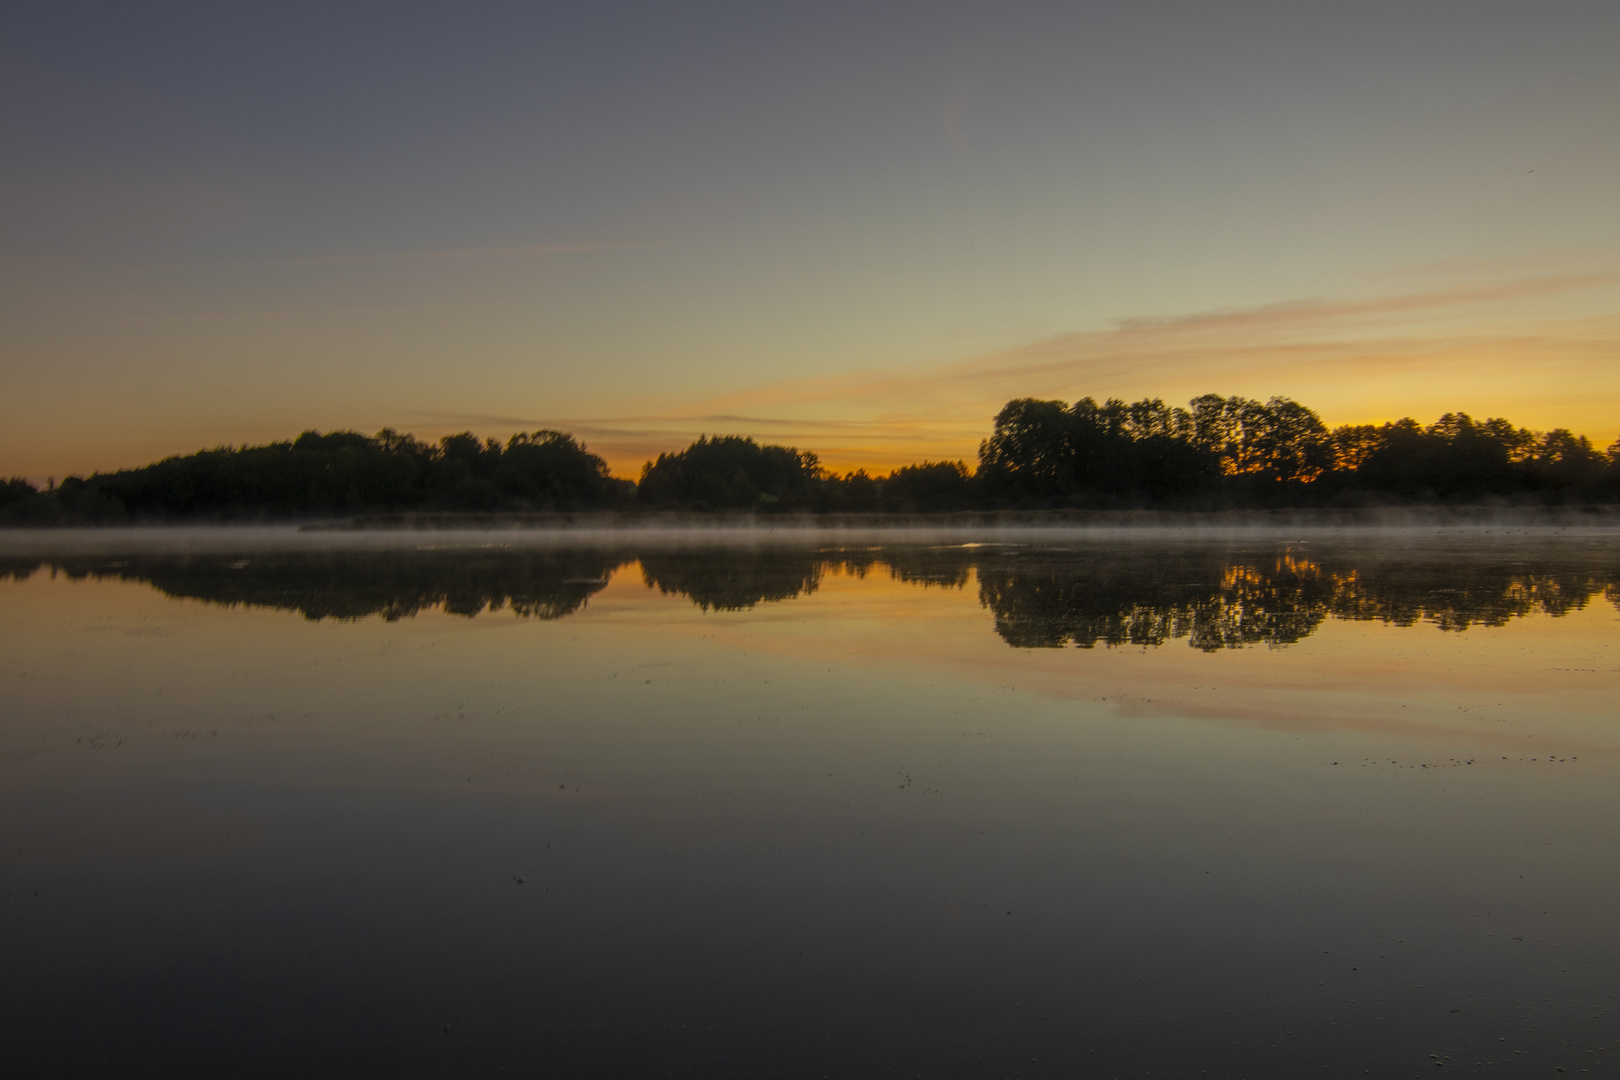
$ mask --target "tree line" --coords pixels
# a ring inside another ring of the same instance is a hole
[[[0,521],[11,523],[112,523],[134,520],[264,520],[397,511],[564,512],[602,510],[894,513],[1035,509],[1340,507],[1493,501],[1564,503],[1620,501],[1620,440],[1603,451],[1565,428],[1538,433],[1495,417],[1478,422],[1464,412],[1448,413],[1426,426],[1413,419],[1329,429],[1312,409],[1284,397],[1262,401],[1208,394],[1175,408],[1156,398],[1134,402],[1015,399],[1000,409],[971,469],[965,461],[924,461],[875,476],[862,469],[834,474],[811,452],[737,436],[708,436],[644,464],[638,483],[613,478],[605,461],[567,433],[547,430],[515,434],[504,443],[463,433],[429,443],[387,428],[373,436],[350,432],[306,432],[291,441],[207,450],[132,469],[70,478],[41,490],[22,478],[0,481]]]
[[[68,479],[43,491],[14,478],[0,492],[0,515],[9,512],[10,520],[115,522],[125,520],[206,518],[232,520],[292,518],[386,510],[570,510],[631,504],[636,485],[612,478],[605,462],[567,434],[546,430],[516,434],[504,443],[462,432],[431,444],[386,428],[373,437],[353,432],[305,432],[294,440],[249,447],[223,447],[170,458],[143,467]]]

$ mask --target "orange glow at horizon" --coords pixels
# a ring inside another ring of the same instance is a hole
[[[234,397],[226,408],[200,394],[143,402],[76,400],[73,427],[64,431],[52,407],[17,412],[0,431],[0,473],[36,479],[114,470],[221,445],[251,445],[289,439],[306,429],[375,431],[388,426],[430,440],[467,430],[503,441],[513,433],[547,427],[570,433],[604,458],[615,476],[633,480],[658,453],[680,450],[700,435],[741,435],[814,452],[829,471],[879,474],[923,460],[973,462],[998,410],[1015,396],[1060,400],[1157,397],[1176,407],[1205,392],[1254,398],[1289,397],[1315,410],[1328,427],[1415,418],[1426,425],[1447,412],[1466,412],[1478,420],[1496,416],[1537,432],[1566,427],[1604,449],[1620,438],[1620,301],[1620,274],[1592,273],[1545,276],[1341,301],[1312,301],[1118,323],[1109,329],[1057,335],[994,352],[923,363],[757,382],[704,397],[699,384],[687,400],[666,399],[650,410],[646,400],[596,393],[578,397],[562,409],[524,409],[524,402],[547,400],[516,383],[506,395],[515,412],[497,416],[453,407],[462,401],[445,395],[445,408],[423,412],[417,394],[338,381],[318,398],[285,394],[285,387]]]

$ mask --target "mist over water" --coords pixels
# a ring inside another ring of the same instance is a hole
[[[1402,1076],[1455,1068],[1510,1076],[1613,1071],[1620,883],[1620,550],[1607,530],[1436,529],[1432,523],[1380,530],[1238,529],[1191,535],[1150,530],[369,532],[154,530],[0,535],[0,925],[8,1054],[34,1076],[74,1072],[292,1074]]]

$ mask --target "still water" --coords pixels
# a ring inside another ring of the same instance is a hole
[[[1504,1076],[1616,1075],[1620,1055],[1620,536],[1403,533],[1343,537],[953,536],[319,535],[221,532],[6,536],[0,546],[0,1045],[7,1075],[235,1076],[1346,1077],[1481,1072]]]

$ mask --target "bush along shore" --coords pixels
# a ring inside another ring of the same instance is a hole
[[[1265,401],[1206,394],[1179,408],[1161,402],[1013,400],[999,412],[972,468],[964,461],[925,461],[876,475],[860,470],[836,474],[822,467],[817,454],[737,436],[705,437],[645,464],[637,483],[612,477],[604,460],[568,434],[546,430],[515,434],[504,443],[463,433],[430,444],[387,428],[372,437],[352,432],[306,432],[292,441],[205,450],[140,467],[51,482],[43,490],[23,479],[0,480],[0,524],[59,525],[178,521],[280,521],[360,517],[379,523],[476,514],[558,520],[574,515],[819,515],[894,516],[1029,513],[1060,518],[1102,511],[1193,511],[1372,508],[1406,506],[1570,506],[1620,503],[1620,441],[1604,450],[1565,429],[1538,433],[1497,418],[1478,421],[1458,411],[1425,426],[1414,420],[1328,429],[1313,410],[1283,397]]]

